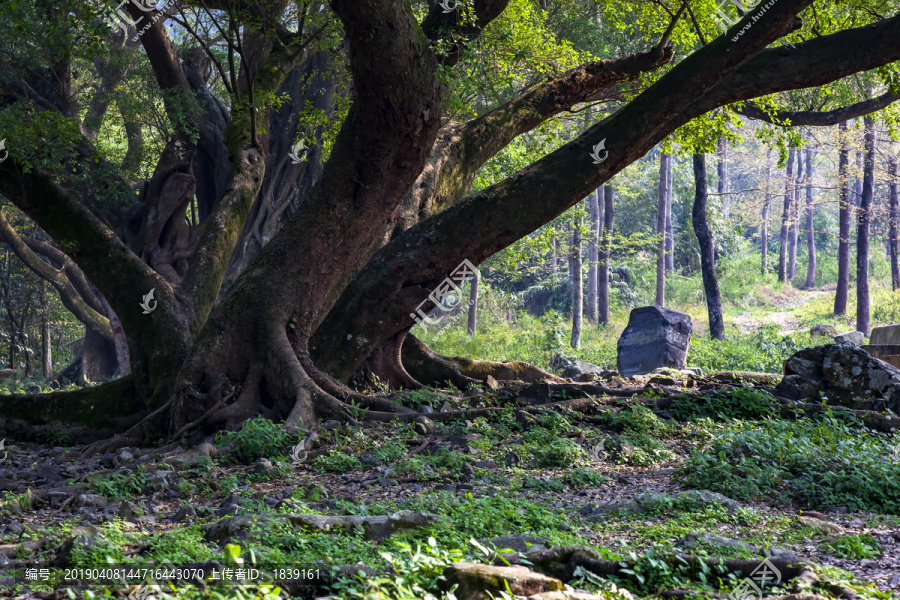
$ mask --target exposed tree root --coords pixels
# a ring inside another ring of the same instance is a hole
[[[321,371],[308,358],[301,361],[303,367],[315,383],[327,393],[345,403],[353,403],[362,408],[384,412],[413,413],[413,410],[393,402],[388,399],[375,397],[356,392],[347,386],[339,382],[327,374]]]
[[[533,570],[569,582],[574,576],[575,569],[579,567],[601,576],[628,576],[628,571],[634,569],[636,561],[601,560],[595,549],[582,546],[571,546],[550,549],[528,554],[527,558]],[[769,557],[768,561],[780,572],[782,582],[795,580],[795,584],[816,581],[816,577],[809,564],[799,560],[780,557]],[[673,568],[686,565],[700,571],[702,566],[716,568],[719,564],[719,559],[680,553],[670,557],[656,557],[666,562]],[[746,577],[759,567],[762,561],[758,559],[736,559],[722,561],[723,568],[739,577]],[[519,558],[505,554],[504,559],[517,563]]]
[[[490,376],[499,381],[518,380],[528,382],[542,381],[563,382],[561,378],[535,366],[521,361],[507,361],[501,362],[472,360],[462,357],[448,357],[438,354],[413,335],[407,335],[402,343],[402,363],[406,370],[417,381],[427,385],[442,385],[448,381],[457,388],[463,390],[482,383]]]
[[[900,429],[900,416],[894,415],[889,415],[873,411],[847,408],[839,405],[828,405],[804,403],[783,398],[775,397],[785,405],[780,414],[786,418],[801,416],[805,413],[810,414],[830,411],[851,413],[861,421],[868,428],[887,433],[891,433]]]
[[[719,383],[742,384],[751,383],[756,385],[773,386],[778,384],[784,375],[771,373],[732,371],[723,371],[721,372],[714,372],[706,375],[704,379],[711,380]]]
[[[371,380],[377,378],[377,380],[388,385],[393,390],[401,389],[416,390],[425,387],[411,375],[407,371],[403,364],[401,357],[401,350],[408,333],[408,329],[396,334],[386,342],[374,350],[361,366],[361,370],[364,379]]]
[[[2,435],[17,438],[38,438],[52,431],[66,435],[75,443],[89,443],[108,438],[140,421],[147,411],[147,406],[141,400],[131,377],[125,377],[103,385],[71,391],[40,394],[17,394],[0,396],[0,428],[6,432]]]

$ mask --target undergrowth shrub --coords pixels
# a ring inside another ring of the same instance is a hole
[[[678,473],[679,477],[692,486],[721,492],[738,499],[768,497],[785,504],[791,503],[811,507],[848,506],[852,511],[873,510],[900,515],[900,463],[890,460],[892,446],[895,442],[891,436],[868,431],[861,427],[852,415],[844,416],[830,412],[796,421],[772,420],[754,424],[736,424],[715,435],[712,442],[702,450],[695,449]]]
[[[714,391],[680,395],[674,398],[668,410],[679,420],[694,420],[705,418],[716,420],[743,419],[748,420],[758,420],[779,415],[781,404],[767,391],[751,388],[739,389]]]
[[[870,534],[852,534],[833,538],[825,544],[825,548],[832,554],[840,558],[855,559],[875,559],[880,558],[883,552],[883,548],[874,536]]]
[[[261,458],[271,458],[286,451],[296,441],[295,437],[285,431],[284,427],[262,417],[257,417],[246,421],[239,432],[220,432],[216,438],[216,444],[220,446],[234,442],[233,456],[238,461],[244,464],[251,464]]]

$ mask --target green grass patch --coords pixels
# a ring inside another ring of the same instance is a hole
[[[900,513],[900,464],[889,460],[892,445],[896,443],[892,436],[873,433],[859,426],[851,416],[841,417],[829,412],[812,418],[795,421],[767,421],[755,425],[737,424],[714,433],[713,441],[703,449],[694,450],[678,474],[690,486],[722,492],[735,499],[771,498],[785,504],[794,503],[807,507],[847,506],[852,510],[873,510],[894,514]]]

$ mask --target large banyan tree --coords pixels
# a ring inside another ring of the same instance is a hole
[[[477,265],[563,213],[677,129],[716,109],[749,110],[747,100],[822,85],[870,71],[888,81],[900,53],[900,23],[896,2],[857,2],[838,7],[806,0],[779,0],[759,5],[743,16],[710,1],[609,2],[603,14],[641,15],[627,26],[657,33],[642,48],[610,45],[612,56],[531,81],[513,97],[484,105],[471,120],[458,120],[448,101],[467,51],[492,52],[485,38],[512,0],[413,2],[406,0],[185,0],[156,8],[133,0],[110,7],[68,0],[33,0],[0,7],[5,40],[0,67],[0,134],[9,155],[0,165],[0,193],[55,241],[39,244],[5,228],[4,240],[52,286],[88,330],[83,359],[113,381],[77,391],[0,398],[0,413],[8,430],[34,431],[53,425],[86,442],[118,434],[116,444],[139,444],[162,435],[194,439],[261,415],[298,428],[328,417],[351,420],[350,402],[368,407],[367,418],[385,419],[409,409],[355,390],[347,384],[361,367],[398,388],[449,379],[461,385],[487,377],[524,378],[547,375],[527,364],[448,361],[408,334],[417,308],[463,260]],[[618,103],[579,135],[504,180],[472,192],[478,170],[519,136],[574,108],[613,97]],[[296,116],[314,110],[334,132],[326,143],[307,143],[309,121]],[[121,133],[116,156],[99,151],[98,134],[110,125]],[[78,103],[86,63],[97,80],[87,106]],[[156,153],[156,164],[144,178],[136,167],[145,153]],[[146,73],[149,91],[126,89],[133,73]],[[153,148],[142,133],[152,120],[162,132]],[[735,19],[725,33],[716,20],[723,9]],[[142,110],[124,110],[125,98],[144,103]],[[596,2],[584,2],[586,16],[599,14]]]

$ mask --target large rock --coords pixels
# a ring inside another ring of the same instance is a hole
[[[860,331],[853,331],[836,335],[834,338],[835,343],[841,344],[842,343],[856,345],[862,345],[865,340],[865,334]]]
[[[681,370],[686,367],[686,360],[692,332],[691,320],[688,315],[656,306],[639,307],[631,311],[628,325],[617,342],[617,368],[623,377],[647,374],[663,366]]]
[[[873,328],[870,336],[869,343],[872,345],[900,345],[900,323]]]
[[[883,411],[887,409],[896,412],[900,411],[900,369],[874,357],[859,347],[847,344],[832,344],[801,350],[787,360],[784,365],[785,376],[776,388],[776,394],[791,400],[811,401],[816,402],[824,395],[830,404],[856,409]]]
[[[267,527],[269,523],[276,521],[287,521],[293,528],[336,533],[350,533],[359,532],[366,540],[379,541],[399,531],[417,528],[436,521],[438,516],[430,513],[407,511],[400,511],[388,516],[327,515],[309,514],[276,514],[244,515],[225,518],[206,527],[205,534],[207,541],[223,542],[240,537],[240,533],[255,527]]]
[[[563,583],[558,579],[534,572],[523,566],[497,566],[465,562],[452,563],[443,573],[445,581],[442,585],[448,589],[454,585],[458,585],[454,593],[458,600],[486,600],[497,596],[508,588],[514,596],[531,596],[537,594],[564,590]]]
[[[567,357],[561,354],[555,354],[551,359],[549,366],[554,372],[561,372],[561,377],[577,379],[583,375],[599,375],[607,372],[602,367],[575,359]]]
[[[834,326],[825,324],[816,324],[811,327],[810,331],[810,335],[814,337],[817,336],[829,337],[833,337],[838,334]]]

